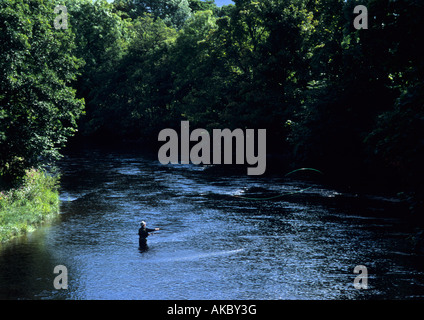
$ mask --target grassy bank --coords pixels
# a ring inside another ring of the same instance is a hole
[[[23,234],[32,231],[42,222],[53,216],[59,212],[59,199],[58,184],[59,178],[51,176],[42,171],[33,169],[27,171],[19,188],[9,190],[0,192],[0,243],[6,241],[15,236]]]

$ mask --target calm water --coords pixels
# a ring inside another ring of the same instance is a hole
[[[34,232],[0,247],[0,298],[5,299],[422,299],[424,295],[423,256],[412,253],[409,232],[414,229],[397,218],[397,204],[391,200],[352,195],[318,185],[306,185],[302,182],[274,177],[256,177],[223,175],[191,165],[161,166],[157,160],[135,153],[90,151],[67,156],[60,164],[62,172],[61,213],[57,219]],[[139,250],[137,233],[141,219],[147,221],[149,227],[161,227],[160,231],[148,238],[148,251]],[[369,271],[368,289],[356,290],[352,284],[356,275],[352,270],[358,265],[365,265]],[[68,290],[56,290],[52,283],[56,276],[53,272],[55,265],[65,265],[68,270]],[[273,201],[257,201],[242,199],[236,195],[261,197],[300,190],[306,187],[312,187],[300,195],[286,196]]]

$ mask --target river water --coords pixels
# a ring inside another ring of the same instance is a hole
[[[318,184],[286,179],[276,176],[256,177],[239,174],[220,173],[210,169],[191,165],[162,165],[155,159],[137,152],[78,151],[60,161],[62,175],[61,192],[61,213],[55,220],[30,233],[0,247],[0,299],[268,299],[422,299],[424,295],[423,255],[414,253],[411,247],[410,232],[415,229],[400,217],[398,204],[392,199],[347,193]],[[149,226],[162,228],[148,238],[148,247],[143,250],[139,248],[137,231],[141,220],[145,220]],[[67,268],[68,288],[59,290],[54,287],[54,267],[61,264]],[[367,289],[356,289],[354,267],[364,265],[368,270]],[[243,197],[260,198],[279,194],[287,195],[271,200],[252,200]]]

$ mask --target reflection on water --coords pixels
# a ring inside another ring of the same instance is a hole
[[[303,193],[268,201],[255,201],[243,199],[237,196],[263,197],[305,189],[305,183],[274,177],[235,176],[217,173],[205,168],[189,165],[161,166],[157,160],[136,154],[93,151],[69,155],[61,163],[62,174],[61,215],[54,221],[32,233],[14,240],[0,249],[0,298],[7,299],[296,299],[415,299],[424,297],[423,255],[414,254],[408,237],[413,228],[397,217],[397,204],[393,200],[351,195],[319,185],[307,185],[308,189]],[[352,271],[359,264],[369,268],[368,290],[356,290],[352,283],[357,275]],[[55,265],[65,265],[68,270],[68,290],[56,290],[53,286]],[[162,229],[149,237],[145,247],[138,242],[138,229],[141,219]]]

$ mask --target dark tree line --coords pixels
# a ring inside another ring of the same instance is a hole
[[[415,210],[422,208],[423,189],[421,167],[424,151],[424,128],[423,47],[421,41],[423,30],[424,3],[419,0],[260,0],[234,0],[235,5],[217,7],[213,1],[187,0],[118,0],[111,4],[105,1],[73,0],[64,1],[69,13],[69,30],[52,30],[54,1],[12,0],[0,3],[1,50],[0,131],[1,169],[3,174],[18,164],[23,167],[36,164],[41,155],[49,154],[65,141],[81,112],[80,103],[84,99],[86,115],[78,119],[79,139],[98,138],[119,141],[156,142],[159,130],[166,128],[178,128],[181,120],[189,120],[192,127],[217,128],[267,128],[268,152],[287,154],[285,166],[311,166],[350,183],[356,180],[365,185],[378,181],[384,185],[396,185],[413,199]],[[368,29],[355,30],[353,23],[356,16],[352,9],[360,3],[368,8]],[[35,134],[39,128],[51,128],[45,132]],[[36,46],[37,41],[44,41],[45,46]],[[35,32],[44,26],[48,32]],[[61,125],[49,126],[49,120]],[[17,128],[26,134],[16,134]],[[53,118],[45,119],[47,113]]]

